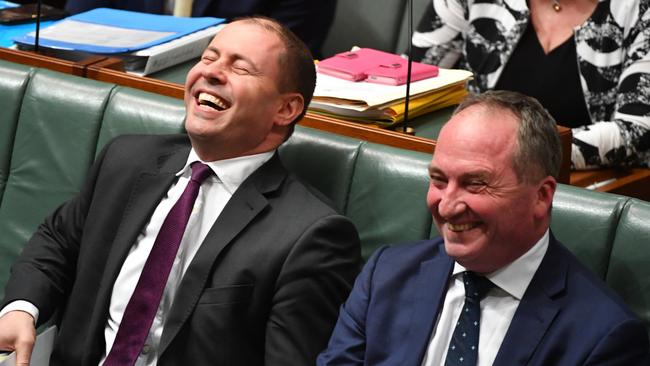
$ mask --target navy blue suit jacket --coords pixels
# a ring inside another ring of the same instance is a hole
[[[275,19],[287,26],[305,42],[316,58],[321,58],[320,50],[333,20],[337,0],[203,0],[193,0],[192,16],[211,16],[229,19],[249,15],[264,15]],[[68,12],[74,14],[99,7],[104,7],[159,14],[164,12],[164,0],[68,0],[65,7]]]
[[[648,365],[648,336],[642,323],[627,308],[620,299],[587,269],[561,244],[551,237],[547,253],[521,301],[493,365]],[[327,349],[319,356],[318,365],[398,365],[403,366],[420,365],[429,343],[433,328],[445,296],[454,261],[445,253],[443,239],[439,239],[383,248],[372,256],[357,279],[354,288],[347,301],[341,308],[339,318]]]

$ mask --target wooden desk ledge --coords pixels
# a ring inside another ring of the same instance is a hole
[[[92,57],[79,62],[75,62],[53,57],[42,55],[36,53],[0,47],[0,59],[3,60],[29,66],[49,69],[55,71],[84,77],[86,68],[90,64],[104,59],[107,57],[101,56]]]
[[[604,192],[614,193],[650,201],[650,169],[646,168],[621,168],[613,169],[599,169],[579,171],[572,171],[569,184],[577,186]]]

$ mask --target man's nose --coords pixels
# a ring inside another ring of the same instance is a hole
[[[457,189],[449,185],[442,193],[439,200],[438,207],[438,212],[440,216],[447,219],[455,217],[461,214],[466,210],[467,206],[464,201],[462,193]]]
[[[226,65],[219,60],[217,60],[203,68],[202,75],[205,79],[215,81],[221,84],[225,84],[227,80]]]

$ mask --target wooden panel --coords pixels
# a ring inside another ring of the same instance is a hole
[[[114,59],[109,59],[89,65],[86,72],[86,77],[97,80],[138,89],[179,99],[183,99],[184,93],[184,88],[182,85],[145,77],[129,74],[119,70],[122,64]]]
[[[562,153],[563,159],[561,164],[559,178],[559,182],[567,184],[570,182],[571,168],[571,162],[572,130],[566,127],[557,125],[557,126],[561,141]]]
[[[333,118],[315,114],[308,112],[299,124],[305,126],[355,138],[367,141],[420,152],[429,153],[433,153],[435,146],[435,140],[428,139],[390,130],[382,129],[372,126]]]
[[[632,168],[628,169],[599,169],[579,171],[572,172],[570,183],[572,185],[593,189],[604,192],[614,193],[639,198],[645,200],[650,201],[650,169],[644,168]]]
[[[87,65],[107,58],[103,56],[95,56],[84,60],[80,62],[76,62],[64,60],[57,58],[46,56],[32,52],[23,51],[5,48],[0,47],[0,59],[25,65],[48,69],[64,73],[80,76],[85,76],[85,72]]]

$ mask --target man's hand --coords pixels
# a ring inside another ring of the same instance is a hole
[[[28,366],[35,341],[36,333],[34,322],[34,318],[28,313],[21,311],[11,311],[0,317],[0,350],[15,351],[16,355],[17,366]]]

